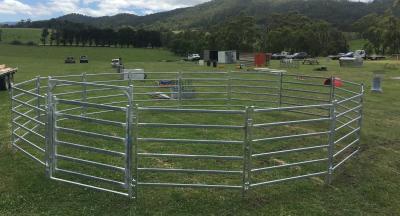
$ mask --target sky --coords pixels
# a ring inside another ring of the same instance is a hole
[[[120,13],[130,13],[138,15],[143,15],[185,7],[191,6],[206,2],[211,0],[0,0],[0,22],[18,21],[22,19],[41,20],[58,17],[70,13],[78,13],[90,16],[98,17],[99,16],[114,15]],[[368,0],[360,0],[364,2]]]
[[[20,20],[29,18],[33,20],[40,20],[58,17],[70,13],[78,13],[96,17],[100,16],[113,15],[120,13],[130,13],[139,15],[143,15],[185,7],[196,5],[211,0],[0,0],[0,22],[18,21]]]

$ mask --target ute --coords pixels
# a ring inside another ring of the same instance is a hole
[[[66,63],[64,64],[75,64],[76,62],[74,58],[75,57],[70,56],[66,58],[64,62]]]
[[[84,55],[82,56],[80,56],[80,63],[89,63],[88,57]]]
[[[201,58],[199,54],[189,54],[187,58],[188,61],[194,61],[202,59]]]

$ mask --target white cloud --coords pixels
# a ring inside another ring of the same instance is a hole
[[[108,1],[100,0],[54,0],[38,1],[32,4],[24,3],[24,0],[0,0],[0,15],[6,15],[6,14],[30,16],[32,18],[58,14],[79,13],[91,16],[97,16],[114,15],[120,13],[133,13],[146,14],[175,9],[178,8],[191,6],[208,1],[210,0],[190,0],[192,1],[184,0],[106,0]]]

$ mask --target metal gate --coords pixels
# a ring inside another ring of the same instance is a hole
[[[133,117],[132,96],[133,92],[132,87],[122,87],[84,82],[67,81],[50,79],[48,93],[48,113],[47,117],[48,127],[48,154],[46,159],[49,177],[54,180],[60,181],[94,189],[115,193],[134,198],[132,191],[132,127]],[[125,106],[116,106],[112,103],[102,103],[101,100],[112,97],[124,99]],[[59,86],[63,87],[63,93],[56,93]],[[75,94],[82,95],[81,100],[67,98],[76,98]],[[65,88],[72,89],[66,92]],[[94,155],[102,155],[101,158]]]

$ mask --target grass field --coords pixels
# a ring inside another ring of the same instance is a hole
[[[40,43],[40,39],[42,30],[41,29],[37,29],[15,28],[0,28],[2,32],[2,40],[1,42],[5,43],[9,43],[15,40],[16,40],[20,41],[24,43],[32,41],[38,44]]]
[[[138,201],[131,201],[119,196],[85,189],[52,181],[46,178],[43,170],[20,153],[13,154],[10,141],[10,105],[7,92],[0,92],[0,215],[179,215],[397,215],[400,210],[400,140],[398,134],[400,126],[400,100],[396,99],[400,86],[400,81],[390,77],[400,77],[400,63],[393,61],[366,62],[363,68],[344,69],[338,67],[338,62],[321,59],[321,64],[328,66],[329,72],[312,72],[314,66],[302,66],[298,69],[290,69],[291,72],[315,75],[338,76],[344,79],[366,83],[365,117],[362,135],[361,152],[356,158],[345,164],[344,168],[336,174],[332,186],[325,186],[318,181],[298,181],[266,187],[253,192],[248,198],[242,199],[240,192],[232,191],[186,189],[154,189],[140,190]],[[113,72],[110,66],[110,59],[122,56],[127,68],[143,68],[147,71],[202,71],[210,69],[192,63],[175,61],[179,58],[166,51],[142,49],[93,48],[57,47],[35,47],[0,45],[0,63],[20,68],[16,78],[17,82],[41,76],[107,72]],[[385,71],[384,94],[373,94],[369,92],[373,71]],[[79,56],[89,55],[90,64],[65,65],[63,61],[66,56]],[[234,66],[227,66],[218,70],[231,70]],[[273,62],[272,68],[279,68],[279,62]],[[173,62],[164,62],[169,59]]]

